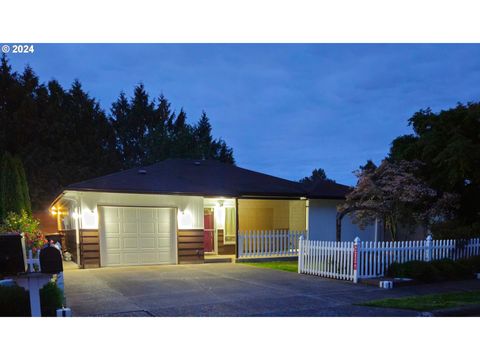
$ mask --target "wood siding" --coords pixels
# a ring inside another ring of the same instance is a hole
[[[178,264],[183,264],[204,263],[204,230],[202,229],[181,230],[179,229],[177,234],[178,258]]]
[[[223,229],[219,229],[217,230],[218,248],[218,254],[221,255],[235,255],[236,253],[235,244],[225,244],[224,241],[224,231]]]
[[[80,257],[81,267],[86,269],[91,268],[97,268],[101,266],[100,261],[100,253],[99,234],[98,230],[80,230]]]

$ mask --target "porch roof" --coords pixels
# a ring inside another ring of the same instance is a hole
[[[317,183],[314,187],[308,188],[300,183],[249,170],[233,165],[223,163],[213,160],[202,160],[170,159],[149,166],[139,167],[68,185],[64,190],[110,192],[167,194],[209,196],[238,197],[284,197],[343,198],[349,188],[339,184],[327,182]]]

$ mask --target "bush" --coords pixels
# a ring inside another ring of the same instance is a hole
[[[469,258],[460,260],[459,263],[460,263],[467,268],[473,273],[480,273],[480,256],[474,256]]]
[[[410,261],[403,263],[393,263],[389,268],[387,273],[389,277],[406,278],[411,278],[419,281],[426,282],[438,281],[440,279],[440,275],[438,269],[428,262],[422,261]]]
[[[459,261],[455,261],[448,259],[436,260],[431,262],[419,261],[411,261],[403,263],[393,263],[389,268],[387,274],[388,276],[393,277],[411,278],[423,282],[430,282],[451,280],[466,279],[472,278],[476,267],[480,268],[480,257],[475,257]]]
[[[26,317],[30,316],[30,307],[29,292],[18,286],[0,286],[0,317]],[[40,290],[41,313],[45,317],[52,317],[56,316],[56,309],[61,308],[63,304],[63,293],[54,282],[50,282]]]

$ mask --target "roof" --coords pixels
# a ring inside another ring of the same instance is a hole
[[[170,159],[149,166],[139,167],[68,185],[64,190],[108,192],[141,193],[236,197],[287,197],[342,198],[346,195],[345,189],[349,188],[339,184],[329,182],[318,184],[312,189],[308,189],[301,183],[280,178],[249,170],[233,165],[224,163],[214,160],[202,160]]]

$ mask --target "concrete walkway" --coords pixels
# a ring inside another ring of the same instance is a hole
[[[390,290],[380,289],[375,287],[275,270],[259,268],[241,264],[201,264],[202,265],[146,266],[81,270],[69,268],[65,272],[65,288],[68,306],[72,308],[74,316],[419,316],[417,312],[413,311],[375,308],[354,305],[365,301],[382,298],[445,292],[480,289],[480,281],[476,280],[405,287]]]

